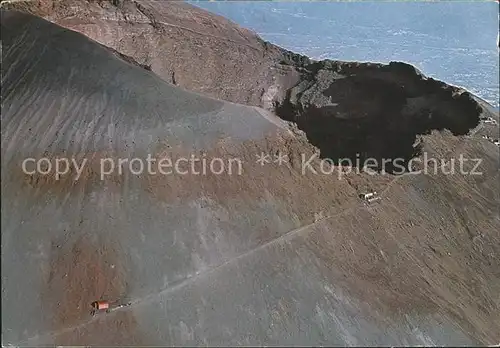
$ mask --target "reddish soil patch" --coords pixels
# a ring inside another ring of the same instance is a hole
[[[120,261],[118,253],[113,243],[106,242],[102,237],[95,239],[80,237],[73,243],[69,243],[61,248],[54,247],[46,289],[42,295],[45,302],[46,310],[50,311],[52,328],[56,334],[55,341],[59,344],[87,344],[91,342],[95,344],[121,344],[128,341],[124,338],[136,337],[135,330],[137,324],[130,311],[124,311],[117,313],[103,314],[93,320],[90,313],[92,301],[102,299],[107,300],[111,303],[123,300],[127,289],[125,266]],[[65,331],[57,337],[57,331],[80,325],[90,320],[88,324],[71,331]],[[137,342],[136,338],[129,342]]]
[[[246,141],[242,143],[232,143],[228,141],[220,141],[209,150],[196,154],[196,158],[206,158],[208,164],[213,159],[223,159],[226,164],[223,174],[213,174],[208,167],[207,173],[195,174],[190,170],[185,176],[175,173],[164,175],[160,174],[145,176],[144,188],[157,199],[168,202],[185,201],[206,197],[229,210],[235,209],[237,205],[244,205],[251,208],[260,202],[268,201],[272,197],[288,214],[292,214],[304,224],[313,222],[317,214],[321,213],[325,216],[333,214],[357,200],[357,193],[344,176],[339,180],[336,169],[332,174],[323,174],[320,169],[320,157],[313,161],[313,166],[317,173],[308,170],[302,172],[302,154],[307,161],[317,150],[302,136],[293,137],[289,134],[279,131],[267,135],[265,139],[257,141]],[[177,158],[189,158],[192,151],[162,147],[157,150],[156,159],[169,158],[174,164]],[[284,164],[270,163],[263,165],[256,163],[257,156],[262,153],[270,155],[269,159],[272,163],[277,158],[272,155],[286,155]],[[238,174],[238,165],[230,167],[227,160],[236,158],[241,160],[241,174]],[[202,173],[202,166],[195,168],[197,173]],[[231,167],[233,173],[228,173]]]

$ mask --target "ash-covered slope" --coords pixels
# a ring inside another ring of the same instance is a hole
[[[125,62],[104,47],[80,35],[30,15],[2,10],[2,344],[31,345],[47,344],[82,345],[289,345],[370,345],[463,344],[494,343],[498,342],[500,225],[498,214],[498,148],[489,142],[442,133],[428,136],[427,149],[439,158],[463,155],[483,157],[481,177],[461,175],[415,175],[399,177],[351,173],[341,176],[302,171],[301,155],[310,158],[316,150],[296,128],[263,110],[208,98],[173,87],[147,70]],[[209,169],[181,167],[182,173],[134,173],[125,161],[123,172],[109,170],[109,163],[118,163],[118,159],[146,159],[148,154],[157,159],[221,158],[224,170],[220,175]],[[53,174],[23,173],[22,162],[27,158],[70,159],[80,165],[57,178]],[[89,304],[99,298],[131,302],[131,306],[91,318]],[[368,188],[375,188],[383,198],[379,205],[366,206],[357,195]],[[261,165],[255,161],[259,154],[287,154],[286,162]],[[317,170],[319,159],[310,162]],[[100,165],[107,162],[105,176]]]
[[[455,135],[464,135],[478,125],[483,109],[468,92],[425,76],[410,65],[397,62],[388,65],[324,60],[318,62],[263,41],[257,35],[219,16],[183,2],[143,0],[88,1],[84,0],[54,0],[22,1],[11,2],[3,6],[34,13],[67,28],[78,31],[146,67],[168,82],[213,97],[233,102],[262,107],[275,113],[284,119],[295,122],[306,134],[310,142],[319,148],[322,157],[337,161],[346,157],[354,161],[359,153],[360,158],[376,158],[380,163],[383,158],[404,158],[407,162],[421,150],[415,147],[415,143],[434,130],[447,129]]]

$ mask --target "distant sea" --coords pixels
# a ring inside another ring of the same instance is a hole
[[[315,59],[329,59],[378,62],[403,61],[414,65],[425,74],[451,84],[461,86],[488,101],[498,109],[499,103],[499,51],[497,45],[497,38],[499,31],[498,2],[301,2],[251,1],[247,2],[203,1],[190,1],[195,5],[221,15],[257,33],[265,40]]]

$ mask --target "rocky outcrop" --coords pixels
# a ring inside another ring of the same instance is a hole
[[[318,62],[263,41],[255,34],[223,18],[182,2],[140,0],[91,1],[77,0],[39,0],[35,2],[13,2],[6,7],[28,11],[44,17],[60,25],[78,31],[146,67],[165,80],[183,88],[228,101],[261,107],[273,111],[283,119],[295,122],[307,135],[310,141],[321,150],[321,156],[337,162],[347,158],[353,161],[369,157],[380,159],[404,158],[406,162],[419,153],[420,149],[415,144],[420,136],[435,130],[449,129],[454,135],[464,135],[477,125],[482,109],[468,92],[425,76],[408,64],[396,62],[387,65],[324,60]]]
[[[261,105],[263,97],[268,98],[270,93],[274,96],[273,89],[264,96],[271,86],[287,87],[287,80],[291,79],[290,84],[294,85],[295,79],[282,76],[294,75],[295,71],[289,67],[279,67],[274,64],[283,58],[280,49],[263,41],[250,31],[240,27],[225,19],[183,2],[171,1],[128,0],[108,1],[63,0],[38,0],[34,1],[19,1],[4,5],[4,7],[30,12],[60,25],[82,33],[100,43],[136,60],[140,64],[151,67],[152,71],[168,82],[175,82],[178,86],[214,97],[242,104]]]

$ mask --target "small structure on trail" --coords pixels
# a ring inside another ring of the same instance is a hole
[[[117,302],[113,304],[110,304],[110,302],[105,300],[98,300],[91,303],[92,308],[91,315],[93,316],[97,314],[98,313],[103,312],[108,313],[114,310],[124,307],[130,306],[133,302],[123,303]]]
[[[484,122],[484,123],[491,124],[497,124],[497,121],[491,117],[489,117],[485,119]]]
[[[370,204],[375,202],[381,200],[381,197],[377,196],[372,196],[371,198],[367,199],[367,202]]]
[[[99,312],[103,312],[104,311],[108,313],[109,313],[110,309],[110,305],[108,301],[104,300],[98,300],[100,301],[95,301],[91,304],[92,308],[91,315],[95,315]]]
[[[374,192],[364,193],[360,194],[359,197],[369,204],[380,200],[382,198],[378,196],[376,191],[372,191]]]
[[[367,200],[377,195],[377,192],[376,191],[372,191],[374,192],[364,193],[360,194],[359,197],[364,200]]]

